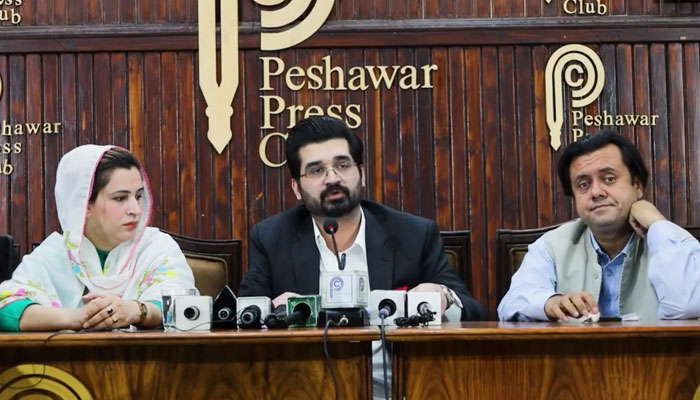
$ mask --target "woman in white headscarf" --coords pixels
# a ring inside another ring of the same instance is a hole
[[[160,289],[194,289],[193,274],[176,242],[168,235],[148,226],[152,206],[147,177],[135,157],[126,150],[112,146],[83,145],[64,155],[58,165],[55,190],[56,203],[62,234],[54,232],[30,254],[24,257],[11,279],[0,284],[0,331],[16,331],[110,329],[132,325],[145,328],[161,325]]]

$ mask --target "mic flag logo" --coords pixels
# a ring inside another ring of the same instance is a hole
[[[570,44],[562,47],[555,51],[547,62],[545,73],[545,83],[546,115],[550,138],[550,146],[557,151],[561,145],[561,132],[564,119],[564,106],[563,102],[564,82],[571,88],[572,100],[572,107],[577,108],[584,107],[592,103],[601,94],[605,81],[605,73],[602,61],[598,55],[588,47],[577,44]]]
[[[344,285],[343,279],[340,277],[335,277],[330,280],[329,285],[330,285],[329,292],[330,296],[329,296],[332,300],[334,292],[339,292],[343,289]]]
[[[198,30],[199,85],[207,105],[208,128],[207,137],[220,155],[233,137],[230,120],[234,112],[232,103],[239,85],[238,0],[198,0]],[[310,8],[311,0],[291,0],[288,4],[280,8],[261,11],[261,28],[266,29],[286,28],[276,32],[261,32],[261,50],[266,51],[282,50],[298,44],[310,37],[322,26],[333,8],[334,0],[317,0]],[[220,10],[219,16],[221,29],[220,40],[221,64],[220,63],[221,81],[217,80],[217,52],[216,13],[217,3]],[[275,7],[289,0],[252,0],[263,7]]]
[[[285,6],[275,10],[261,10],[261,28],[266,29],[278,29],[288,27],[284,30],[276,32],[261,32],[261,50],[266,51],[282,50],[297,45],[311,36],[320,28],[328,17],[334,5],[334,0],[317,0],[309,12],[312,0],[292,0]],[[287,0],[253,0],[258,4],[264,7],[271,7],[278,6]],[[304,14],[308,15],[302,20],[297,22]]]

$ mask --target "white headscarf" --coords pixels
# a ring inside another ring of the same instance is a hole
[[[92,243],[84,243],[83,239],[87,239],[84,235],[89,200],[92,192],[96,170],[105,152],[110,151],[114,146],[83,145],[69,152],[61,159],[58,166],[55,190],[56,205],[60,223],[63,230],[63,236],[70,260],[82,269],[82,273],[78,275],[92,291],[98,288],[108,291],[122,286],[132,278],[135,271],[135,264],[133,260],[133,253],[141,239],[150,219],[152,208],[152,196],[147,180],[143,179],[144,187],[142,199],[142,211],[134,239],[120,244],[111,251],[117,252],[120,264],[114,274],[104,275],[98,258],[96,263],[92,255],[97,254]],[[145,172],[141,170],[141,176],[146,177]]]
[[[115,146],[84,145],[74,149],[64,155],[58,164],[55,191],[56,205],[63,234],[53,233],[29,255],[25,256],[10,280],[0,284],[0,308],[18,299],[27,298],[38,303],[55,307],[76,307],[81,305],[83,292],[112,293],[129,299],[160,300],[160,288],[194,288],[194,278],[182,252],[171,237],[154,228],[148,228],[152,207],[152,196],[145,173],[141,170],[144,188],[142,200],[142,213],[133,239],[121,243],[110,251],[102,268],[96,248],[84,234],[88,205],[94,182],[95,172],[104,154]]]

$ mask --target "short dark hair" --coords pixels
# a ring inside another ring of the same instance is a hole
[[[141,168],[141,165],[134,155],[125,149],[115,147],[104,153],[96,169],[93,181],[93,186],[89,201],[92,203],[95,201],[99,193],[109,182],[113,170],[120,168],[130,169],[135,166],[140,172]]]
[[[353,133],[343,121],[337,118],[325,116],[313,116],[305,119],[299,122],[291,129],[286,142],[286,160],[293,179],[299,180],[301,173],[300,169],[301,165],[301,161],[299,151],[303,146],[314,143],[318,143],[337,138],[346,139],[349,146],[349,150],[354,162],[359,166],[363,164],[363,145],[358,136]]]
[[[598,133],[592,134],[567,146],[562,155],[558,163],[558,174],[565,194],[569,196],[573,196],[573,192],[570,174],[570,166],[574,159],[580,156],[591,153],[609,144],[615,144],[620,150],[623,161],[630,173],[632,183],[640,182],[643,188],[646,187],[649,173],[637,148],[627,139],[623,136],[612,130],[603,130]]]

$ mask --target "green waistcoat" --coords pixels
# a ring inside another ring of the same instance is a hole
[[[590,231],[581,218],[567,223],[543,235],[547,251],[554,261],[557,279],[556,292],[563,294],[578,291],[589,291],[597,301],[600,297],[602,281],[602,269],[598,262],[598,257],[589,237]],[[638,314],[641,320],[656,320],[659,302],[648,276],[649,258],[649,250],[645,240],[635,233],[629,248],[629,252],[623,261],[619,306],[621,315],[632,313]]]

